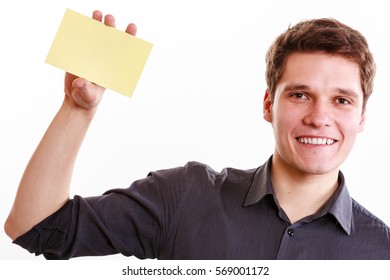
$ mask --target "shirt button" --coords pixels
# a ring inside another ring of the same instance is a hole
[[[293,236],[295,234],[295,230],[293,228],[289,228],[287,231],[288,235]]]

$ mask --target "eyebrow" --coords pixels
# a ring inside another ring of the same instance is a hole
[[[290,83],[292,84],[288,84],[285,88],[284,91],[301,90],[310,90],[310,87],[304,84],[294,83]],[[337,87],[334,91],[339,93],[345,95],[356,98],[360,97],[359,96],[359,94],[352,90],[344,88],[342,88]]]
[[[289,84],[285,87],[284,91],[299,90],[306,90],[310,89],[310,87],[306,85],[302,84],[291,83],[293,84]]]
[[[359,97],[358,93],[355,92],[355,91],[347,89],[341,88],[336,88],[336,91],[339,93],[352,97],[357,98]]]

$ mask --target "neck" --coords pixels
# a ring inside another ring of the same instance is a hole
[[[289,218],[291,223],[293,223],[309,215],[314,214],[320,210],[322,206],[326,203],[336,190],[338,186],[338,169],[329,172],[325,174],[310,174],[290,166],[286,163],[276,154],[273,156],[272,167],[272,172],[271,177],[276,197],[280,205]]]

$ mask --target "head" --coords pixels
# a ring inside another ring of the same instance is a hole
[[[340,165],[346,159],[354,144],[357,134],[363,130],[365,121],[365,109],[367,101],[373,89],[373,80],[375,72],[375,64],[365,39],[359,32],[333,19],[320,19],[301,22],[290,28],[277,38],[269,50],[266,57],[267,67],[266,71],[267,89],[264,101],[264,118],[273,125],[276,143],[274,161],[301,174],[336,174]]]
[[[274,100],[275,90],[278,83],[283,73],[288,56],[295,52],[324,52],[324,53],[345,58],[357,64],[360,70],[361,84],[363,95],[363,110],[364,112],[369,97],[373,90],[373,82],[376,68],[374,60],[369,48],[366,40],[360,32],[334,19],[323,18],[303,21],[289,28],[276,39],[269,49],[266,55],[266,79],[268,90],[271,96],[271,100]]]

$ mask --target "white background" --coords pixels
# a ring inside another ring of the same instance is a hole
[[[291,24],[303,19],[322,17],[333,17],[359,30],[367,37],[376,60],[378,71],[374,92],[368,104],[368,115],[366,129],[358,138],[355,149],[342,167],[352,196],[388,224],[390,224],[389,179],[390,138],[388,128],[390,96],[388,89],[390,58],[389,54],[390,36],[390,21],[384,1],[308,1],[202,0],[190,1],[168,0],[99,1],[95,0],[73,1],[14,0],[0,2],[1,49],[0,56],[1,69],[0,82],[1,89],[0,110],[1,139],[0,152],[0,225],[4,223],[12,204],[20,178],[31,155],[63,100],[63,71],[44,63],[46,56],[66,7],[89,16],[95,8],[116,16],[118,28],[123,30],[129,21],[137,23],[139,37],[155,44],[133,97],[129,98],[108,90],[83,145],[77,162],[72,185],[72,194],[97,195],[112,187],[127,187],[134,180],[145,176],[149,171],[182,165],[191,160],[202,161],[217,170],[230,166],[245,169],[259,166],[272,154],[274,145],[272,129],[262,118],[262,101],[265,88],[264,73],[264,55],[272,41]],[[14,245],[1,229],[0,234],[0,260],[41,259]]]

